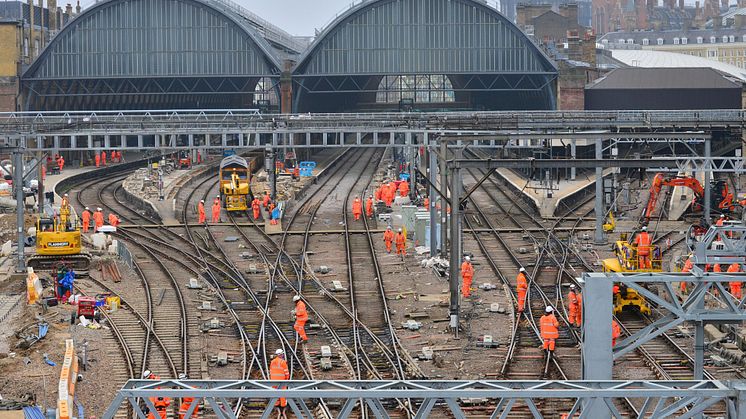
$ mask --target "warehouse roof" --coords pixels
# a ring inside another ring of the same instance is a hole
[[[711,68],[746,81],[746,70],[737,67],[729,64],[696,56],[684,54],[661,51],[645,50],[610,50],[613,58],[629,66],[635,67],[652,68]]]
[[[588,89],[726,89],[741,88],[742,82],[728,75],[710,68],[621,68],[614,70],[604,77],[594,82]]]

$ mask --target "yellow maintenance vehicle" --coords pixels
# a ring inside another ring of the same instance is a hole
[[[250,188],[251,178],[251,167],[245,158],[235,155],[231,155],[223,159],[220,166],[219,178],[221,199],[224,207],[227,211],[247,211],[251,200],[251,192]]]
[[[36,225],[36,234],[35,238],[36,254],[27,260],[27,266],[33,267],[35,271],[56,271],[60,265],[64,265],[74,270],[76,276],[84,276],[88,274],[91,261],[91,255],[82,251],[81,229],[73,210],[63,201],[63,205],[60,209],[60,214],[50,217],[38,217]]]
[[[626,233],[622,233],[619,241],[616,241],[613,246],[615,257],[602,260],[603,272],[626,273],[655,272],[662,272],[662,252],[660,247],[655,245],[647,246],[649,251],[649,257],[644,259],[640,258],[638,254],[638,246],[629,242]],[[638,309],[642,314],[651,314],[650,308],[647,302],[636,290],[628,288],[622,284],[614,283],[614,314],[618,315],[626,308]]]

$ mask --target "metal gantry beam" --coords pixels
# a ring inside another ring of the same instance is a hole
[[[299,417],[308,417],[301,412],[309,412],[319,399],[340,401],[341,408],[336,418],[347,418],[360,399],[379,418],[388,418],[397,413],[397,407],[385,408],[386,400],[411,399],[418,418],[427,417],[435,408],[456,418],[468,418],[461,406],[464,399],[485,399],[484,407],[490,417],[505,417],[527,405],[534,408],[534,418],[555,417],[563,413],[596,419],[611,417],[613,403],[625,398],[641,401],[641,417],[667,418],[672,417],[689,417],[717,403],[723,403],[728,418],[746,418],[746,385],[742,382],[696,381],[442,381],[232,381],[166,380],[162,381],[130,380],[118,393],[103,415],[103,419],[111,419],[128,401],[138,417],[144,417],[147,413],[137,401],[159,396],[175,399],[186,397],[194,398],[196,403],[204,402],[206,414],[214,414],[220,418],[233,418],[229,406],[238,399],[249,400],[265,400],[267,404],[263,417],[270,417],[275,401],[281,397],[287,399],[289,408]],[[541,411],[536,407],[541,400],[568,400],[567,412]],[[601,416],[588,416],[588,412],[598,407]]]

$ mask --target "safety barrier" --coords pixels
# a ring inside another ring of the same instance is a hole
[[[118,240],[117,243],[117,252],[120,260],[127,264],[130,269],[134,269],[134,264],[133,257],[131,253],[127,247],[123,242]]]
[[[75,398],[75,386],[78,374],[78,359],[75,351],[74,344],[72,339],[68,339],[65,343],[66,347],[58,388],[57,412],[56,419],[72,419],[75,415],[73,409]]]

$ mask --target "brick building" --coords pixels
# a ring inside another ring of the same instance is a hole
[[[79,0],[74,13],[72,4],[67,4],[65,10],[57,6],[56,0],[48,0],[46,7],[43,0],[38,0],[38,4],[34,4],[33,0],[27,2],[19,1],[6,1],[0,2],[0,111],[14,111],[19,109],[20,75],[34,60],[62,27],[80,11]]]

